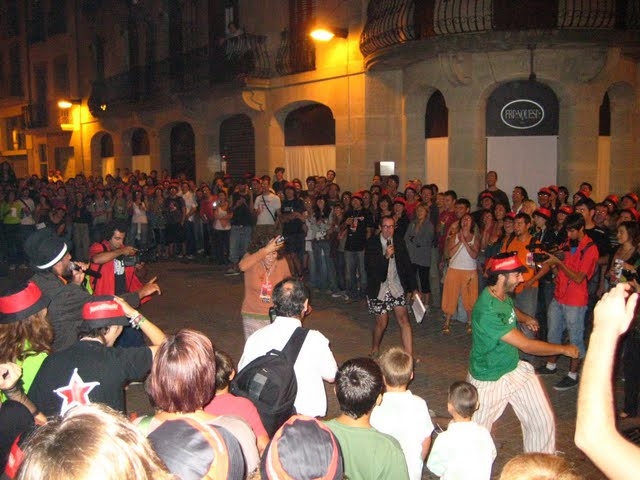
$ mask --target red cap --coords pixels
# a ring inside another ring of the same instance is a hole
[[[494,200],[494,198],[492,194],[488,192],[483,192],[480,196],[480,200],[481,200],[485,198],[489,198],[493,200]]]
[[[83,305],[82,312],[82,318],[84,322],[94,328],[108,327],[114,325],[118,325],[127,326],[129,322],[122,307],[114,301],[112,296],[95,296]]]
[[[295,190],[295,184],[292,182],[287,182],[284,187],[284,189],[288,189],[289,188]]]
[[[637,204],[639,200],[638,195],[632,192],[630,192],[626,194],[621,198],[623,199],[626,197],[630,199],[636,204]]]
[[[513,212],[507,212],[505,216],[505,220],[515,220],[515,218],[516,214]]]
[[[557,195],[559,193],[559,189],[558,186],[554,185],[552,185],[548,187],[548,191],[549,190]]]
[[[538,215],[543,217],[547,219],[548,220],[551,218],[552,214],[550,210],[546,208],[540,208],[536,209],[533,213],[533,215]]]
[[[614,194],[609,194],[604,200],[604,202],[611,202],[616,208],[619,203],[619,199],[618,196]]]
[[[527,269],[521,262],[518,257],[516,252],[505,252],[490,258],[487,262],[487,271],[490,273],[505,273],[519,272],[523,273],[527,271]]]
[[[396,203],[400,204],[404,206],[406,206],[406,202],[404,198],[400,197],[395,197],[393,201],[393,204],[397,204]]]
[[[361,193],[359,192],[355,192],[351,197],[351,199],[359,199],[361,202],[363,199],[363,197]]]
[[[640,212],[634,208],[628,208],[627,209],[623,209],[620,213],[624,212],[628,212],[634,217],[636,222],[639,221],[640,221]]]
[[[543,195],[541,194],[547,195],[551,195],[551,193],[550,189],[546,187],[542,187],[538,192],[538,195]]]
[[[563,205],[558,209],[558,213],[563,213],[567,215],[574,213],[573,207],[572,207],[568,205]]]

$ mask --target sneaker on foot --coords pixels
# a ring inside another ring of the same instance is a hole
[[[579,383],[577,379],[574,379],[568,376],[565,376],[560,382],[556,384],[553,388],[558,391],[564,391],[577,387]]]
[[[535,373],[539,375],[553,375],[558,372],[557,371],[557,366],[555,369],[551,369],[547,368],[546,364],[535,369]]]
[[[230,267],[225,273],[225,276],[231,276],[238,275],[240,272],[236,269],[234,267]]]
[[[345,295],[344,292],[337,291],[337,292],[331,294],[331,297],[334,298],[344,298]]]

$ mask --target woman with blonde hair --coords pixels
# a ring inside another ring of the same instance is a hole
[[[513,458],[505,464],[498,480],[582,480],[581,476],[574,472],[570,464],[563,458],[556,455],[543,453],[524,453]]]
[[[25,445],[23,461],[18,472],[17,480],[35,480],[42,479],[75,480],[97,478],[104,480],[167,480],[176,478],[166,468],[142,433],[121,414],[104,405],[95,404],[73,407],[64,417],[57,417],[38,429]]]

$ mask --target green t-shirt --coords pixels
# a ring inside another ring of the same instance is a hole
[[[350,480],[409,480],[407,466],[403,452],[398,441],[389,435],[380,432],[372,428],[361,428],[348,426],[340,423],[335,418],[325,422],[335,435],[339,442],[342,450],[346,477]]]
[[[23,391],[28,394],[30,388],[36,375],[44,361],[48,355],[46,351],[29,355],[23,360],[18,360],[14,362],[22,368],[22,376],[21,376]],[[6,398],[4,394],[0,392],[0,402],[4,402]],[[30,347],[30,343],[27,341],[23,350],[27,351]]]
[[[501,340],[502,337],[516,327],[517,321],[513,300],[508,296],[504,302],[496,298],[485,288],[475,304],[472,314],[472,347],[470,357],[470,365],[469,372],[476,380],[485,381],[495,381],[516,368],[519,360],[519,356],[517,348]]]

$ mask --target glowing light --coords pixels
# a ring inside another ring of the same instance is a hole
[[[318,28],[313,30],[310,34],[311,37],[316,40],[326,42],[331,40],[335,35],[333,32],[327,29],[323,28]]]

